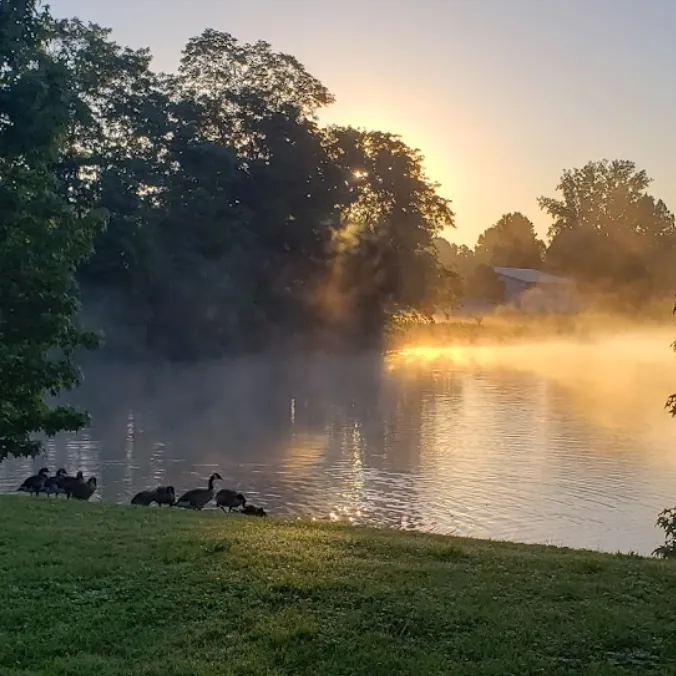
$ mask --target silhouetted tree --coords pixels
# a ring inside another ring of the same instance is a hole
[[[473,250],[465,245],[458,245],[450,242],[442,237],[438,237],[433,240],[437,251],[437,256],[441,265],[458,273],[462,279],[466,279],[474,268],[476,264]]]
[[[476,261],[494,267],[541,268],[545,249],[544,243],[536,237],[533,223],[521,213],[517,212],[503,215],[496,223],[479,236],[475,251]]]
[[[655,290],[664,291],[674,280],[673,254],[676,250],[676,229],[673,215],[661,200],[656,200],[646,192],[651,181],[644,170],[638,170],[633,162],[623,160],[605,161],[587,163],[582,169],[565,170],[557,189],[561,194],[561,199],[539,197],[539,204],[554,220],[549,232],[551,240],[546,257],[548,266],[556,271],[572,275],[583,282],[619,289],[630,286],[638,290],[638,296],[644,296]]]
[[[310,340],[332,332],[349,342],[377,339],[391,315],[410,310],[428,311],[438,304],[448,305],[456,291],[456,278],[439,265],[430,242],[443,226],[452,225],[452,212],[422,171],[422,157],[394,135],[343,128],[320,128],[316,110],[332,101],[332,95],[291,56],[274,52],[267,43],[244,44],[227,34],[209,29],[187,43],[177,75],[159,75],[151,72],[149,51],[124,49],[111,40],[108,30],[76,20],[51,21],[48,34],[50,53],[68,72],[75,93],[58,173],[62,195],[80,214],[101,206],[109,212],[109,227],[96,240],[94,257],[79,270],[83,287],[121,294],[128,324],[141,327],[148,345],[161,355],[179,358],[214,357],[231,350],[254,349],[300,334]]]
[[[493,303],[502,303],[504,299],[505,288],[492,267],[480,262],[474,269],[466,283],[465,290],[466,297],[484,300]]]
[[[441,297],[448,299],[451,277],[439,267],[432,241],[442,228],[453,225],[453,214],[448,201],[437,194],[437,185],[430,182],[424,174],[421,154],[407,146],[396,135],[345,128],[334,128],[330,130],[330,155],[348,177],[349,193],[340,214],[340,222],[334,230],[334,253],[329,287],[340,309],[340,318],[344,326],[355,327],[367,337],[378,336],[379,330],[393,313],[414,309],[431,310]]]

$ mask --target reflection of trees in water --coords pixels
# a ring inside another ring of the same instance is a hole
[[[99,496],[107,500],[123,500],[136,491],[159,482],[183,487],[201,482],[215,465],[227,480],[280,513],[326,516],[333,510],[341,517],[396,527],[420,527],[429,511],[416,479],[425,435],[423,428],[433,420],[436,397],[450,383],[428,368],[405,374],[391,369],[378,355],[364,354],[357,356],[309,356],[280,359],[249,358],[198,366],[166,366],[162,368],[93,364],[86,371],[85,384],[70,399],[89,410],[94,421],[87,433],[60,439],[50,445],[49,464],[75,471],[79,468],[100,478]]]
[[[281,360],[240,360],[195,368],[174,367],[157,370],[100,366],[88,369],[86,383],[76,396],[95,416],[88,434],[47,443],[47,459],[14,461],[0,464],[0,485],[7,491],[40,465],[81,467],[103,479],[97,496],[107,500],[127,500],[131,492],[156,483],[172,483],[179,489],[201,484],[215,464],[226,479],[274,514],[329,517],[389,527],[450,531],[486,536],[597,545],[596,541],[622,544],[625,524],[642,534],[646,503],[661,503],[674,476],[668,464],[668,437],[650,444],[621,428],[599,428],[592,413],[582,416],[565,387],[538,374],[486,367],[457,369],[443,364],[396,365],[369,355],[355,357],[319,356]]]
[[[397,374],[384,372],[382,358],[366,354],[359,356],[312,356],[283,359],[247,358],[210,365],[162,367],[158,369],[93,365],[87,370],[85,383],[74,397],[76,403],[85,405],[94,420],[88,433],[97,444],[83,443],[83,434],[68,441],[72,462],[83,462],[87,453],[95,457],[100,473],[106,472],[103,483],[127,484],[136,488],[139,481],[166,475],[174,463],[185,462],[194,471],[206,465],[277,464],[293,458],[295,441],[302,441],[309,454],[314,439],[317,463],[322,466],[357,458],[362,465],[387,471],[415,472],[418,465],[421,417],[426,398],[434,398],[434,376],[420,372],[414,380],[402,381]]]

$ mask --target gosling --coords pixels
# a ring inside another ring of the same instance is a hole
[[[241,511],[242,514],[261,517],[266,517],[267,515],[266,511],[262,507],[258,507],[249,504],[243,507]]]
[[[59,468],[57,471],[55,476],[47,478],[44,485],[43,489],[42,489],[45,494],[58,496],[60,493],[64,492],[61,486],[63,480],[67,475],[65,468]]]
[[[230,512],[237,508],[246,506],[246,499],[242,494],[228,489],[220,489],[216,495],[216,506],[225,512],[227,506],[228,512]]]
[[[61,491],[65,494],[67,498],[71,498],[75,490],[79,487],[85,484],[83,472],[82,471],[78,471],[75,477],[68,476],[64,476],[61,478],[60,485]]]
[[[148,506],[154,502],[160,506],[165,505],[173,506],[175,499],[175,490],[173,486],[159,486],[155,489],[142,491],[136,494],[131,500],[131,504],[138,505]]]
[[[96,477],[91,476],[87,481],[74,486],[71,494],[73,498],[85,501],[89,500],[97,488],[97,482]]]

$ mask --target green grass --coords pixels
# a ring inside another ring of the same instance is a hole
[[[156,509],[7,496],[0,497],[0,675],[163,676],[290,674],[396,676],[400,674],[508,675],[537,674],[675,674],[676,670],[676,568],[670,562],[559,549],[346,528],[337,526]]]

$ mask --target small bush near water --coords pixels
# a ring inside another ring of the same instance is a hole
[[[653,554],[662,558],[676,558],[676,507],[664,509],[658,516],[656,526],[662,529],[665,533],[665,543],[654,550]]]

